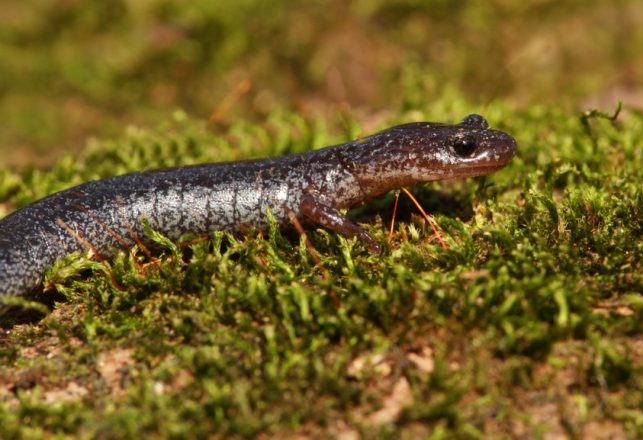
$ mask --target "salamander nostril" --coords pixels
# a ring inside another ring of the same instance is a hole
[[[453,148],[456,154],[462,157],[471,157],[475,153],[477,146],[476,139],[472,137],[466,136],[456,137],[453,142]]]

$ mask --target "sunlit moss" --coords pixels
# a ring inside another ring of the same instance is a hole
[[[629,111],[615,125],[604,119],[592,120],[589,134],[575,112],[540,107],[518,112],[502,101],[482,109],[447,94],[425,110],[415,110],[413,118],[454,122],[473,110],[487,113],[491,124],[516,135],[519,155],[504,171],[484,179],[430,184],[414,191],[436,215],[451,247],[443,251],[411,207],[403,207],[390,248],[380,256],[369,255],[361,243],[318,229],[308,233],[323,263],[316,267],[296,236],[276,230],[239,237],[218,233],[206,242],[187,237],[174,243],[147,231],[163,251],[152,261],[139,248],[117,256],[106,266],[75,256],[51,269],[48,278],[68,299],[40,323],[13,329],[0,350],[0,437],[63,435],[117,438],[143,436],[178,437],[279,435],[286,433],[332,435],[345,430],[390,437],[434,430],[447,437],[499,434],[562,432],[579,436],[597,424],[617,436],[641,434],[641,365],[640,361],[643,207],[640,140],[643,136],[643,116]],[[303,151],[347,139],[355,121],[349,121],[347,133],[328,129],[323,121],[277,111],[266,125],[237,121],[225,136],[212,135],[203,124],[180,115],[159,130],[129,129],[121,138],[94,141],[79,157],[61,159],[48,172],[0,173],[0,196],[8,211],[54,191],[90,179],[142,169]],[[358,217],[378,240],[384,241],[392,203],[390,196],[360,211]],[[551,420],[541,418],[548,405],[566,408]],[[105,367],[106,359],[122,359],[113,372]],[[389,118],[388,123],[403,122],[405,115]],[[395,410],[394,392],[401,402]]]

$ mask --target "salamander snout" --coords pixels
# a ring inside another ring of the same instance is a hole
[[[479,153],[479,159],[491,166],[503,167],[515,156],[517,149],[517,143],[513,137],[503,132],[495,130],[486,130],[476,135],[476,142]]]

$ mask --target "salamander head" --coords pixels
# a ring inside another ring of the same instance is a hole
[[[516,140],[505,132],[489,129],[487,121],[480,115],[473,114],[464,118],[459,124],[451,125],[423,122],[406,124],[390,128],[353,144],[353,151],[347,155],[352,164],[353,173],[363,187],[371,194],[381,193],[403,186],[436,180],[472,177],[490,174],[506,166],[516,153]]]

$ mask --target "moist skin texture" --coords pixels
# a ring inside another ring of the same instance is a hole
[[[45,270],[69,253],[91,249],[104,257],[118,250],[134,244],[134,237],[145,237],[140,220],[145,218],[153,229],[173,239],[188,232],[205,235],[217,230],[244,231],[251,227],[262,229],[268,226],[268,209],[280,225],[289,225],[291,215],[350,237],[358,236],[371,252],[380,252],[380,246],[372,237],[341,214],[339,210],[354,207],[393,189],[429,181],[486,175],[503,167],[515,156],[517,142],[508,134],[488,128],[487,120],[478,115],[469,115],[460,124],[412,123],[393,127],[368,137],[304,154],[259,160],[201,165],[154,171],[138,172],[86,183],[49,196],[25,207],[0,220],[0,295],[27,295],[40,287]]]

